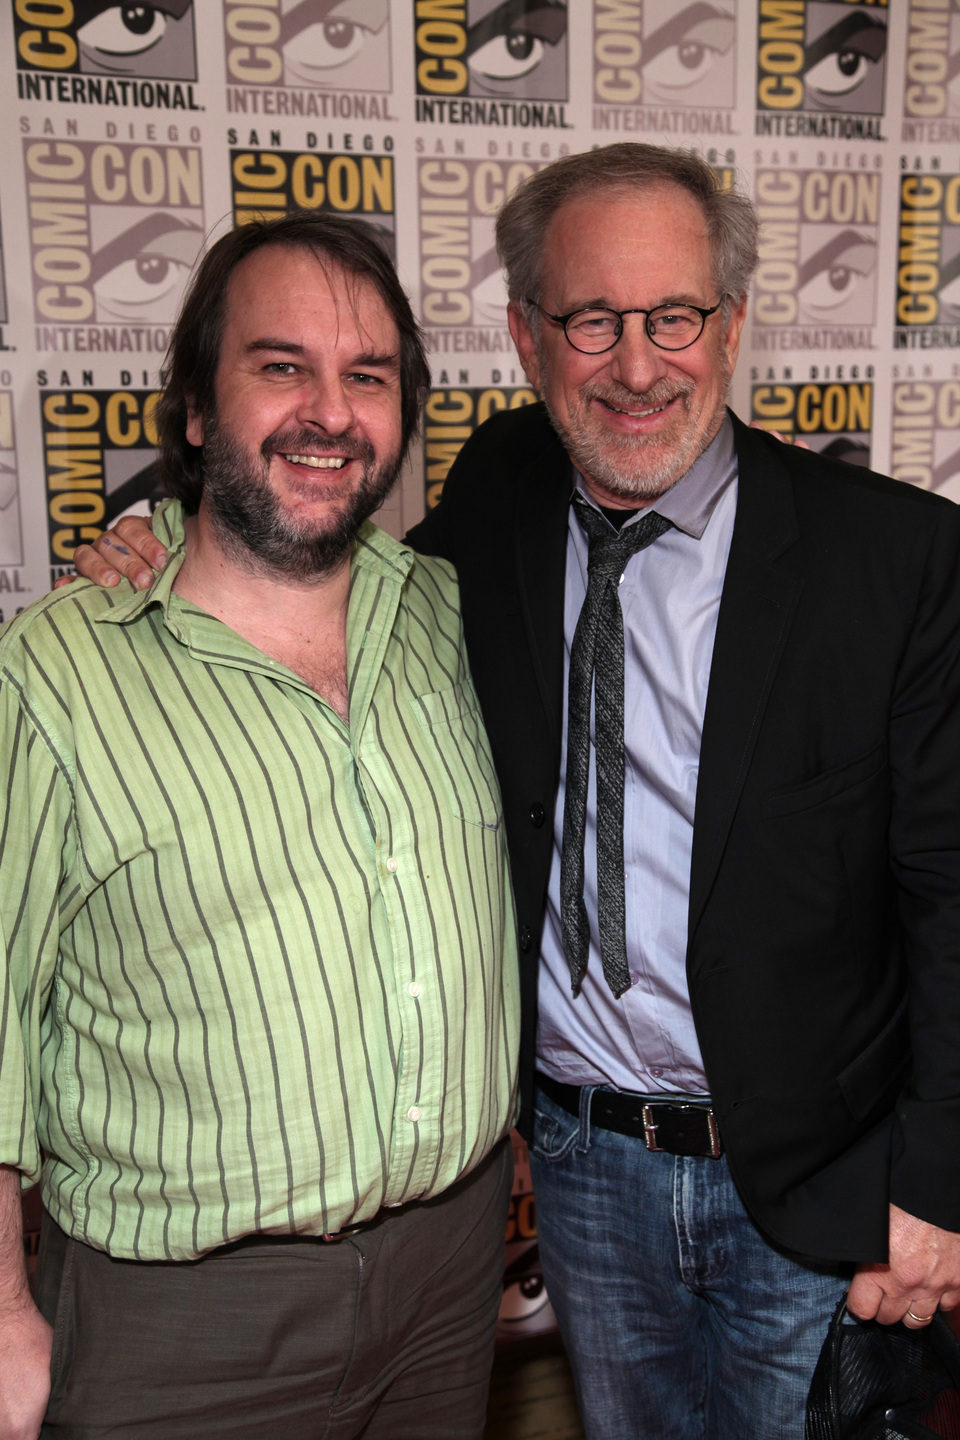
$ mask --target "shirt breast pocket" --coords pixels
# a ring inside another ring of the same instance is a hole
[[[495,831],[499,829],[502,818],[501,797],[478,700],[471,686],[458,683],[448,688],[414,697],[411,702],[423,744],[419,747],[421,760],[445,796],[453,813],[467,823]]]

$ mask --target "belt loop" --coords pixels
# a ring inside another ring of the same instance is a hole
[[[580,1091],[580,1133],[577,1148],[581,1153],[587,1153],[591,1144],[591,1108],[593,1095],[599,1087],[595,1085],[583,1085]]]

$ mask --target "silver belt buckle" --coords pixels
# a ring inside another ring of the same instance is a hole
[[[653,1118],[653,1106],[646,1102],[642,1107],[642,1116],[645,1144],[648,1151],[656,1152],[661,1149],[656,1142],[656,1132],[658,1127]]]
[[[720,1158],[722,1150],[716,1118],[712,1108],[705,1109],[701,1106],[679,1103],[671,1108],[695,1111],[704,1115],[706,1119],[710,1141],[709,1155],[713,1158]],[[663,1148],[657,1144],[656,1137],[658,1126],[653,1117],[655,1104],[670,1104],[670,1102],[648,1102],[643,1105],[641,1112],[645,1144],[648,1151],[663,1153]]]

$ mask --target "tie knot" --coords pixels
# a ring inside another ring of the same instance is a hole
[[[613,531],[604,517],[577,495],[573,502],[578,522],[589,540],[588,571],[605,575],[620,575],[630,558],[671,528],[672,522],[655,512],[644,515],[634,524],[629,524],[619,531]]]

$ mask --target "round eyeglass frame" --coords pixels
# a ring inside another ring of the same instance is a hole
[[[606,353],[618,343],[623,333],[624,317],[633,313],[645,316],[644,330],[651,342],[662,350],[674,353],[690,348],[702,335],[707,319],[719,310],[724,302],[722,297],[713,307],[705,308],[686,303],[672,305],[664,304],[648,309],[632,308],[619,312],[610,307],[598,306],[583,306],[563,316],[553,314],[531,297],[525,297],[525,303],[534,306],[547,318],[563,328],[566,340],[578,353],[595,355]],[[617,325],[616,333],[610,344],[598,349],[585,350],[571,338],[568,326],[576,317],[590,312],[607,314],[616,317]],[[669,312],[679,309],[696,312],[701,318],[700,328],[692,338],[681,345],[666,345],[651,332],[650,317],[662,311]]]

